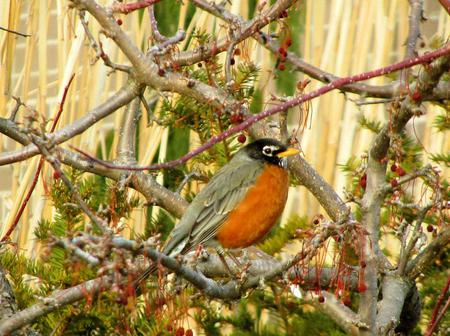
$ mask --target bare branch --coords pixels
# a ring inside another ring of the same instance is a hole
[[[318,309],[326,314],[330,317],[350,335],[360,335],[360,330],[368,329],[368,327],[365,323],[361,321],[359,316],[350,309],[337,300],[333,294],[326,292],[320,292],[324,299],[323,303],[318,301],[318,295],[312,292],[308,292],[308,293],[305,297],[306,301],[311,303]]]
[[[98,44],[88,27],[88,24],[85,18],[84,11],[80,11],[79,14],[80,21],[83,27],[92,47],[96,52],[96,59],[101,58],[106,66],[110,67],[115,70],[124,71],[122,72],[130,73],[131,67],[124,65],[117,64],[113,63],[109,57],[104,51],[100,42]]]
[[[112,6],[112,11],[115,13],[129,14],[130,12],[150,6],[162,0],[140,0],[133,3],[123,4],[116,1],[114,3]]]
[[[134,172],[129,186],[135,189],[142,194],[146,198],[148,203],[157,205],[162,207],[178,218],[182,216],[188,204],[180,195],[167,189],[155,181],[152,175],[141,172]],[[120,170],[109,169],[103,166],[85,161],[81,155],[59,148],[58,150],[61,157],[61,161],[65,164],[80,170],[96,174],[110,178],[116,181],[119,181],[124,171]]]
[[[405,274],[406,273],[410,279],[414,279],[423,273],[423,272],[438,255],[442,252],[444,248],[450,244],[450,227],[445,227],[435,238],[411,261],[407,265]]]
[[[2,236],[1,242],[8,240],[11,234],[17,226],[25,208],[29,201],[37,183],[43,166],[44,161],[43,157],[41,157],[31,185],[15,217],[13,222],[3,237]],[[74,78],[74,73],[70,78],[67,84],[64,89],[58,111],[52,123],[50,132],[54,132],[56,128],[58,122],[62,114],[64,105],[67,95],[69,89],[72,82]],[[20,100],[17,102],[20,103]]]
[[[148,10],[149,18],[152,30],[152,33],[154,38],[157,43],[159,43],[163,42],[167,40],[167,37],[163,35],[159,32],[158,26],[155,15],[154,11],[154,7],[155,6],[151,5],[149,7],[148,5]]]
[[[378,295],[378,269],[386,267],[388,262],[382,253],[379,246],[380,224],[380,214],[382,202],[385,194],[378,191],[379,186],[383,185],[386,172],[386,157],[391,139],[391,134],[398,134],[402,132],[406,124],[414,115],[421,102],[420,98],[415,100],[408,95],[401,103],[398,112],[392,116],[392,120],[390,124],[386,125],[377,136],[370,149],[366,174],[367,174],[367,186],[362,201],[362,207],[363,215],[362,222],[369,234],[370,239],[365,244],[364,255],[367,266],[365,269],[365,277],[367,289],[361,296],[359,311],[364,322],[372,327],[368,334],[375,332],[377,311],[376,306]],[[418,96],[421,97],[432,91],[439,81],[442,74],[450,68],[450,57],[447,55],[425,67],[414,84],[410,86],[412,92],[418,92]]]
[[[376,335],[385,335],[393,333],[400,320],[400,316],[403,308],[405,299],[411,287],[411,282],[400,276],[393,274],[384,275],[382,286],[383,299],[379,303],[378,313],[376,319]]]
[[[111,231],[108,227],[108,225],[106,221],[96,215],[88,206],[82,198],[77,188],[72,184],[70,180],[62,170],[60,161],[53,155],[49,151],[46,147],[47,143],[39,137],[32,134],[31,137],[34,144],[38,147],[46,161],[50,163],[57,174],[62,180],[66,185],[82,210],[88,216],[92,222],[96,224],[100,230],[104,233],[108,233]]]
[[[14,331],[34,321],[38,318],[47,314],[63,306],[83,299],[87,297],[109,289],[112,284],[112,276],[102,276],[102,277],[87,281],[79,285],[63,290],[57,290],[51,295],[40,302],[30,307],[18,312],[11,316],[0,320],[0,335],[9,335]]]
[[[85,251],[80,248],[67,239],[63,238],[64,239],[58,239],[55,243],[56,246],[59,246],[73,253],[74,255],[88,263],[88,264],[92,266],[96,266],[100,264],[100,260],[96,257]]]
[[[212,7],[217,9],[217,11],[222,12],[223,18],[227,18],[228,22],[234,23],[241,28],[236,33],[234,43],[238,43],[257,33],[265,26],[271,22],[279,18],[280,14],[293,5],[297,1],[293,0],[278,0],[269,8],[253,18],[252,20],[245,22],[240,18],[229,14],[219,6],[203,0],[193,0],[192,2],[198,7],[205,10]],[[215,41],[209,45],[203,45],[191,51],[181,52],[173,57],[174,61],[179,65],[191,65],[216,55],[227,50],[231,42],[229,39],[226,38],[218,41]]]
[[[134,81],[130,80],[118,91],[103,103],[98,106],[73,123],[53,133],[46,134],[46,137],[52,140],[54,144],[59,144],[64,142],[83,132],[95,123],[109,115],[128,103],[134,98],[141,94],[142,86],[135,83]],[[30,144],[22,149],[0,154],[0,166],[13,163],[18,161],[22,161],[40,153],[39,150],[34,144]],[[0,121],[0,132],[8,132],[7,128],[3,127]]]
[[[416,55],[415,49],[417,41],[420,36],[420,23],[423,17],[423,0],[409,0],[410,6],[411,8],[409,18],[409,32],[406,45],[406,49],[405,58],[410,58]],[[402,71],[400,78],[402,83],[405,85],[407,84],[409,71],[405,70]]]
[[[128,105],[126,110],[122,117],[121,127],[119,131],[119,140],[117,150],[117,161],[122,162],[128,164],[134,164],[136,161],[136,132],[138,123],[141,116],[140,109],[140,98],[136,98]]]
[[[398,271],[397,271],[400,276],[405,276],[405,270],[407,263],[411,256],[413,249],[417,242],[421,234],[420,229],[424,219],[428,211],[433,207],[433,203],[422,208],[419,212],[415,221],[416,221],[413,231],[412,235],[408,243],[404,249],[402,248],[398,263]]]

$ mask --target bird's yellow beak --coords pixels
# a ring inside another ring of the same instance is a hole
[[[282,158],[292,156],[298,154],[300,151],[298,149],[292,148],[288,148],[287,150],[280,153],[276,155],[277,157]]]

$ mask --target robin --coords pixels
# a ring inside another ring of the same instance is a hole
[[[289,183],[286,158],[298,153],[298,149],[290,148],[275,139],[260,139],[249,144],[239,150],[231,160],[216,173],[206,187],[199,192],[169,236],[163,247],[161,252],[172,257],[184,255],[200,246],[215,248],[223,258],[223,248],[235,249],[247,247],[261,240],[272,228],[283,211],[287,199]],[[135,283],[136,287],[145,279],[157,269],[154,264],[138,277]]]

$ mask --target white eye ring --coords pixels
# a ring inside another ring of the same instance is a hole
[[[274,150],[275,150],[277,149],[273,146],[265,146],[263,149],[263,154],[267,156],[272,156]]]

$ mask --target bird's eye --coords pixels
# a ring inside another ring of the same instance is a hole
[[[273,149],[271,147],[267,146],[266,145],[263,149],[263,154],[267,156],[272,156]]]

